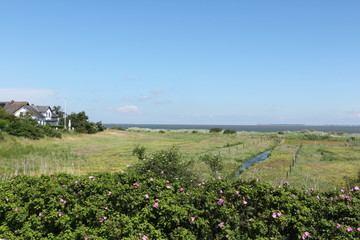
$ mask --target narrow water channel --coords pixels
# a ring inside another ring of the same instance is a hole
[[[244,171],[251,166],[257,163],[265,160],[271,152],[272,151],[268,151],[258,155],[250,160],[243,162],[242,167],[241,166],[240,171],[235,172],[236,177],[237,176],[242,172]]]

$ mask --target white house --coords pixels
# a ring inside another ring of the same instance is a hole
[[[38,106],[34,107],[44,116],[45,116],[45,123],[50,125],[57,126],[59,125],[59,117],[53,111],[50,106]]]
[[[27,102],[18,102],[13,101],[9,102],[0,102],[0,106],[4,108],[6,112],[7,112],[16,116],[20,118],[28,114],[34,119],[36,119],[40,125],[44,125],[47,124],[55,126],[59,126],[59,117],[52,111],[51,107],[47,106],[37,106],[31,105]]]

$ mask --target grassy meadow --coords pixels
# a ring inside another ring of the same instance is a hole
[[[207,165],[200,161],[199,157],[205,154],[220,154],[223,162],[224,168],[220,175],[235,178],[258,178],[277,186],[288,180],[290,184],[303,188],[330,189],[343,186],[345,177],[355,177],[360,168],[360,152],[359,135],[350,135],[328,134],[312,132],[282,133],[283,134],[239,132],[235,134],[210,133],[206,130],[165,130],[131,129],[123,131],[109,129],[103,132],[91,135],[85,134],[64,134],[62,139],[47,138],[39,140],[32,140],[5,135],[4,140],[0,141],[0,178],[5,179],[20,174],[31,175],[51,174],[59,172],[82,175],[97,172],[114,172],[124,170],[130,165],[137,163],[137,158],[131,154],[135,146],[143,146],[151,153],[175,145],[181,152],[183,159],[192,159],[195,163],[191,170],[197,173],[205,180],[210,177],[210,170]],[[268,159],[251,167],[239,176],[235,177],[234,172],[238,171],[243,161],[248,160],[268,150],[273,150]]]

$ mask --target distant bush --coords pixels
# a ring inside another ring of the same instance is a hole
[[[223,134],[235,134],[236,132],[236,130],[233,130],[227,129],[225,130],[224,130]]]
[[[222,131],[222,129],[220,128],[213,128],[209,129],[209,132],[212,133],[217,133]]]
[[[331,138],[328,134],[316,133],[306,133],[308,134],[304,134],[303,138],[307,140],[329,140]]]
[[[244,143],[242,142],[237,142],[233,143],[227,143],[223,146],[226,147],[230,147],[240,145]]]
[[[342,132],[331,132],[330,134],[339,136],[343,136],[345,134]]]
[[[6,130],[10,135],[24,137],[36,140],[44,137],[44,131],[43,131],[38,127],[27,121],[18,121],[10,123]]]
[[[141,162],[145,157],[146,148],[143,146],[137,145],[133,150],[132,155],[138,156],[137,157]]]
[[[126,131],[126,129],[122,127],[116,126],[112,127],[109,129],[121,131]]]
[[[198,133],[198,131],[194,130],[191,132],[194,134]]]
[[[133,155],[137,155],[140,162],[133,167],[133,170],[138,173],[141,173],[149,171],[163,178],[167,179],[171,181],[182,181],[185,183],[190,183],[194,179],[194,175],[190,172],[189,167],[194,163],[191,161],[187,161],[183,160],[181,154],[177,148],[173,146],[165,150],[161,150],[153,153],[147,156],[145,154],[145,148],[140,146],[136,146],[133,151]]]
[[[166,132],[164,130],[160,130],[159,133],[162,134]]]
[[[46,125],[42,125],[38,127],[43,131],[45,136],[59,138],[63,137],[62,136],[61,132],[53,127],[54,126]]]
[[[347,143],[354,145],[356,145],[358,142],[356,138],[356,137],[353,136],[346,140]]]

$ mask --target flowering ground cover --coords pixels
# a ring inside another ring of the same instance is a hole
[[[353,186],[349,189],[322,192],[315,189],[299,190],[285,184],[279,188],[260,181],[229,180],[219,176],[214,179],[204,182],[188,184],[178,181],[171,182],[150,171],[145,173],[125,172],[76,176],[67,174],[45,175],[38,177],[20,176],[0,182],[0,238],[5,239],[139,239],[264,239],[360,239],[360,191],[358,186]]]

